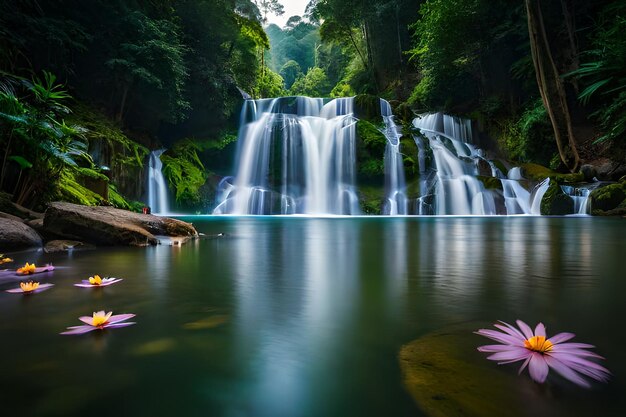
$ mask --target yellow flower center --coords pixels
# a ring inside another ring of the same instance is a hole
[[[92,324],[95,327],[99,327],[105,325],[108,321],[112,314],[112,312],[107,313],[105,314],[102,310],[101,312],[93,313]]]
[[[22,268],[18,268],[17,272],[19,273],[26,274],[33,274],[35,271],[36,267],[34,263],[33,264],[29,264],[28,261]]]
[[[13,261],[13,259],[7,257],[5,258],[2,257],[2,255],[0,255],[0,264],[8,263]]]
[[[36,282],[31,281],[27,282],[22,282],[21,281],[20,286],[23,292],[29,292],[33,291],[39,287],[39,282]]]
[[[101,285],[102,281],[101,277],[98,275],[96,275],[92,277],[89,277],[89,283],[92,285]]]
[[[543,336],[534,336],[529,339],[525,340],[524,343],[525,347],[530,350],[542,353],[548,352],[552,350],[553,344]]]

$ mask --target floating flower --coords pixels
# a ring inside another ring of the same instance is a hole
[[[135,316],[135,314],[128,314],[112,315],[112,312],[105,313],[104,311],[93,312],[93,316],[82,316],[78,318],[86,325],[68,327],[67,331],[60,333],[63,335],[70,335],[83,334],[95,330],[102,330],[108,328],[116,328],[129,326],[137,323],[134,322],[124,322],[127,320]]]
[[[0,254],[0,265],[6,263],[13,262],[13,259],[8,257],[4,257],[4,254]]]
[[[33,264],[29,264],[28,262],[22,267],[17,269],[17,273],[23,275],[33,274],[35,273],[36,267],[34,263]]]
[[[29,281],[20,283],[20,288],[17,288],[6,290],[6,292],[11,293],[17,293],[30,294],[44,291],[48,289],[55,284],[42,284],[38,282]]]
[[[54,270],[54,266],[50,264],[46,264],[45,266],[41,267],[36,267],[35,263],[31,264],[27,263],[22,267],[17,269],[17,271],[16,271],[18,275],[29,275],[37,273],[45,272]]]
[[[93,287],[100,287],[107,286],[121,281],[123,280],[119,278],[109,277],[101,278],[98,274],[88,278],[88,280],[83,280],[79,283],[74,284],[75,286],[88,288]]]
[[[497,361],[499,365],[520,361],[524,361],[519,370],[519,374],[528,366],[530,377],[537,382],[542,383],[546,380],[550,367],[562,376],[578,385],[585,387],[590,386],[583,376],[607,383],[611,371],[598,364],[585,358],[592,358],[603,359],[602,357],[588,350],[595,346],[582,343],[563,343],[573,338],[575,335],[571,333],[560,333],[548,339],[546,335],[545,326],[539,322],[534,331],[523,321],[517,320],[518,329],[507,323],[493,324],[501,331],[486,329],[480,329],[476,333],[501,343],[502,344],[479,346],[478,351],[483,352],[494,353],[486,359]]]

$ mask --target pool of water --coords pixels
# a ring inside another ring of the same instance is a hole
[[[332,218],[234,217],[197,217],[187,217],[206,237],[180,247],[108,248],[64,254],[14,253],[15,264],[53,262],[57,270],[36,278],[56,284],[51,290],[28,296],[0,292],[0,409],[3,415],[36,416],[289,416],[424,416],[404,387],[397,353],[404,344],[444,328],[466,326],[469,332],[499,320],[544,321],[550,334],[562,331],[576,332],[578,341],[594,344],[614,376],[610,382],[585,390],[551,376],[551,390],[536,390],[532,415],[589,415],[589,410],[601,410],[604,417],[626,413],[624,335],[622,318],[626,316],[626,223],[623,219],[523,217]],[[99,310],[137,314],[134,326],[78,336],[59,336],[66,327],[80,324],[77,318]],[[516,375],[516,365],[498,367],[474,349],[488,340],[476,335],[467,349],[467,361],[498,372]],[[77,288],[71,285],[94,274],[122,277],[123,282],[98,290]],[[17,286],[19,279],[0,279],[1,290]],[[531,415],[523,410],[506,410],[507,415]],[[520,383],[529,383],[526,372],[519,377]]]

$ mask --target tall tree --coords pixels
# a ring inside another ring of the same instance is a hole
[[[579,168],[580,160],[577,150],[573,128],[565,90],[562,79],[555,64],[547,36],[539,0],[525,0],[530,41],[533,62],[540,94],[552,124],[560,157],[564,165],[573,172]]]
[[[254,4],[255,3],[259,9],[262,15],[262,23],[266,24],[268,20],[268,14],[272,14],[278,16],[282,16],[284,13],[284,6],[277,0],[254,0]]]

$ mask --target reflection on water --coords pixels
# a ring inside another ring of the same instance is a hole
[[[34,260],[40,263],[52,261],[58,268],[49,280],[57,285],[48,292],[28,297],[0,293],[0,343],[2,399],[8,410],[26,416],[78,415],[293,416],[422,416],[402,386],[397,354],[401,346],[430,332],[465,325],[468,333],[497,319],[547,323],[549,332],[574,331],[583,340],[597,345],[616,377],[609,384],[584,393],[555,379],[545,391],[534,390],[533,414],[589,415],[602,403],[603,415],[620,415],[625,400],[621,398],[626,361],[620,356],[625,335],[604,329],[618,329],[626,310],[622,298],[626,285],[622,278],[626,223],[614,219],[564,218],[232,218],[196,217],[190,220],[208,237],[183,246],[126,249],[114,248],[68,254],[15,253],[16,264]],[[76,325],[77,317],[101,309],[136,313],[137,326],[74,339],[57,335],[69,325]],[[74,288],[71,284],[95,273],[125,278],[121,283],[99,290]],[[473,352],[484,340],[477,336],[474,345],[467,345],[468,360],[490,369],[496,366]],[[520,391],[536,388],[521,376]],[[18,280],[2,280],[1,290],[15,285]],[[516,368],[503,367],[497,371],[515,374]]]

